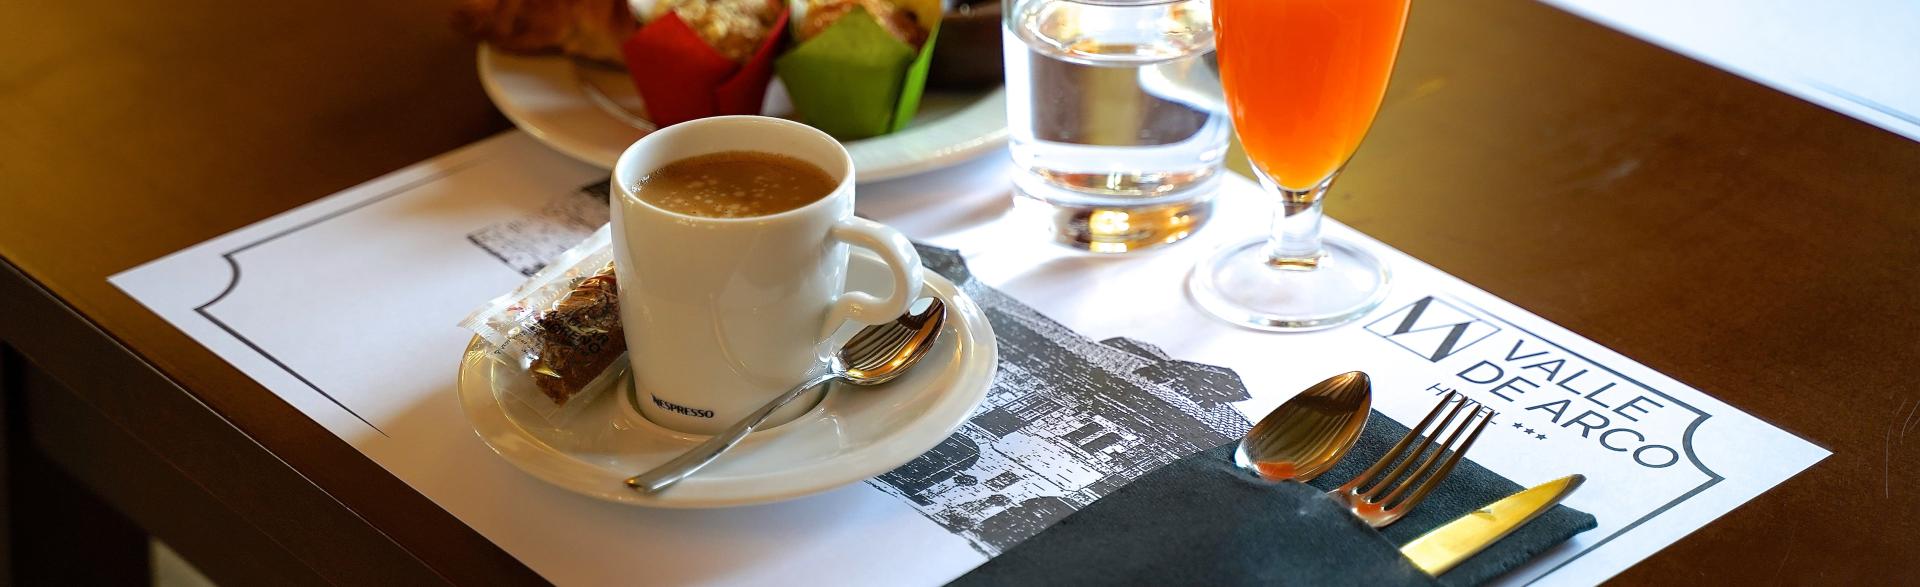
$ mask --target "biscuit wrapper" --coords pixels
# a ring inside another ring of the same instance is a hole
[[[523,404],[553,427],[562,428],[625,375],[629,368],[619,316],[616,284],[613,273],[610,227],[604,225],[589,238],[559,256],[514,291],[493,299],[461,321],[460,326],[472,331],[483,340],[481,353],[530,385],[511,384],[499,387],[502,401],[513,400]]]
[[[911,11],[929,34],[918,50],[890,35],[865,8],[857,7],[808,40],[800,43],[777,60],[776,68],[802,121],[842,139],[859,139],[899,131],[911,121],[919,107],[939,30],[940,12],[936,3],[929,10],[924,3],[902,4]]]
[[[670,10],[634,32],[621,46],[629,73],[646,109],[648,119],[660,127],[709,116],[740,114],[760,114],[767,90],[774,73],[774,58],[784,40],[789,11],[782,11],[766,38],[745,63],[735,63],[705,43],[687,24]]]

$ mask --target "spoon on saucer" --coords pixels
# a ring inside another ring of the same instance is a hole
[[[919,362],[931,349],[944,322],[946,307],[940,298],[928,298],[932,301],[922,310],[902,315],[893,322],[865,327],[851,337],[829,361],[827,371],[796,386],[723,431],[678,457],[625,481],[628,487],[646,494],[654,494],[664,490],[709,464],[742,440],[764,422],[771,414],[813,388],[837,379],[861,386],[876,386],[895,379]]]
[[[1251,428],[1239,444],[1234,459],[1238,466],[1271,481],[1292,480],[1304,483],[1331,469],[1356,444],[1370,413],[1371,380],[1364,372],[1354,371],[1331,377],[1309,388],[1276,408]]]

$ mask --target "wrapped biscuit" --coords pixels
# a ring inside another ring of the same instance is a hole
[[[485,341],[485,355],[532,382],[533,386],[511,385],[500,388],[555,427],[563,427],[588,404],[616,383],[628,368],[612,259],[610,229],[604,226],[585,241],[559,256],[516,290],[492,300],[460,323]]]
[[[796,46],[779,59],[775,65],[802,121],[843,139],[865,138],[903,129],[918,110],[942,16],[938,0],[793,0],[790,9]]]
[[[774,71],[773,63],[788,25],[788,11],[780,0],[631,0],[630,12],[644,24],[621,44],[626,66],[646,108],[649,120],[662,127],[691,119],[730,114],[759,114]]]

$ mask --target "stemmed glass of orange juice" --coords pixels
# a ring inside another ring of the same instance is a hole
[[[1320,236],[1325,194],[1366,133],[1381,102],[1395,60],[1410,0],[1213,0],[1213,17],[1217,57],[1227,103],[1238,135],[1262,184],[1278,198],[1270,235],[1224,247],[1196,268],[1188,285],[1201,306],[1220,317],[1255,328],[1282,331],[1316,330],[1348,322],[1377,306],[1385,297],[1390,272],[1380,261],[1356,245]]]

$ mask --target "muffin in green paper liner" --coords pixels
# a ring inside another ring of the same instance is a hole
[[[786,87],[800,119],[841,139],[856,139],[886,134],[904,128],[918,110],[942,13],[937,1],[911,0],[794,0],[791,9],[796,26],[790,27],[798,44],[776,61],[776,71]]]

